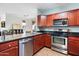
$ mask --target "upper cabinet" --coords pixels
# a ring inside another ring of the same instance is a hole
[[[78,10],[73,10],[66,12],[58,13],[45,16],[38,16],[38,21],[37,19],[38,23],[38,27],[39,26],[43,27],[41,26],[45,27],[48,27],[53,26],[54,21],[53,20],[63,19],[64,21],[65,17],[67,19],[68,17],[68,26],[79,26],[79,10],[77,9]]]
[[[58,13],[54,15],[54,19],[58,19],[67,18],[68,16],[68,12],[64,12],[62,13]]]
[[[43,16],[39,15],[38,14],[37,21],[38,26],[42,27],[46,26],[46,16]]]
[[[44,16],[40,16],[40,14],[37,18],[37,22],[38,26],[43,27],[48,27],[53,26],[53,24],[54,16],[56,15],[52,14],[50,15]]]
[[[79,10],[75,10],[77,11],[77,24],[79,27]]]
[[[64,12],[59,14],[60,19],[63,18],[68,18],[68,12]]]
[[[69,26],[73,26],[77,25],[76,21],[77,23],[77,11],[75,10],[73,11],[69,11],[68,16],[68,24]]]
[[[47,15],[46,25],[47,27],[52,26],[53,26],[54,15]]]
[[[54,19],[59,19],[59,17],[60,19],[59,14],[54,14]]]
[[[78,20],[79,16],[79,10],[72,10],[74,11],[69,11],[68,14],[68,25],[71,26],[79,26],[79,18]]]

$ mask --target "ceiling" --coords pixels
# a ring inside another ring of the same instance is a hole
[[[25,7],[26,9],[27,6],[32,7],[34,7],[40,9],[53,9],[55,7],[66,5],[69,3],[0,3],[0,6],[9,6],[13,5],[11,6],[15,5],[13,6]]]
[[[22,18],[25,17],[25,14],[27,16],[27,15],[30,15],[29,17],[30,18],[31,14],[33,14],[32,16],[35,14],[36,14],[34,11],[37,11],[35,9],[38,9],[38,14],[43,13],[43,12],[55,8],[55,7],[64,6],[64,5],[68,5],[68,3],[0,3],[0,12],[4,12],[4,13],[13,13],[13,14],[16,14],[19,15],[20,17],[22,17]],[[29,7],[31,7],[29,8]],[[0,13],[0,14],[2,14]],[[34,10],[33,10],[34,9]],[[31,10],[32,10],[32,11]],[[30,12],[30,13],[29,13]]]
[[[55,7],[66,5],[68,4],[64,3],[37,3],[39,4],[35,3],[37,4],[32,4],[34,5],[39,9],[51,9]]]

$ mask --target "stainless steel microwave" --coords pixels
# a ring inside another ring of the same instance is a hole
[[[68,26],[68,19],[66,18],[62,18],[64,19],[54,19],[53,22],[53,26]]]

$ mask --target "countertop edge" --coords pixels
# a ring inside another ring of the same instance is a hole
[[[31,36],[22,37],[10,40],[0,42],[0,44],[3,43],[14,41],[23,39],[33,37],[35,36],[45,34],[43,33],[39,33],[41,34],[29,35]]]

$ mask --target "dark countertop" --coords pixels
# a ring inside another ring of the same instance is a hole
[[[67,35],[66,36],[69,37],[69,36],[75,36],[75,37],[79,37],[79,32],[64,32],[64,33],[67,33]],[[54,32],[57,32],[57,31],[37,31],[42,33],[50,33],[51,35],[55,36]],[[62,32],[63,33],[63,32]]]
[[[49,33],[51,35],[55,36],[54,33],[56,31],[38,31],[37,33],[33,33],[21,34],[13,35],[9,35],[5,36],[5,41],[0,35],[0,43],[8,42],[9,41],[18,40],[31,37],[38,35]],[[67,33],[67,37],[71,36],[78,37],[79,37],[79,32],[64,32]]]
[[[5,36],[5,41],[0,35],[0,43],[8,42],[9,41],[18,40],[31,37],[38,35],[41,35],[43,33],[27,33],[25,34],[21,34],[13,35],[9,35]]]
[[[69,36],[79,37],[79,32],[69,32],[68,35]]]

